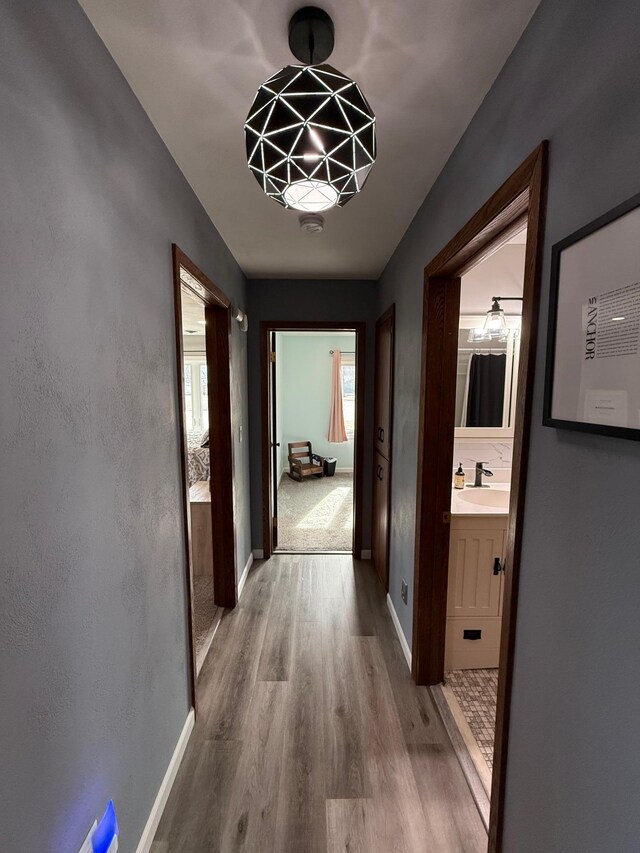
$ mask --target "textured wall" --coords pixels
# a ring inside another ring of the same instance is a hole
[[[411,606],[402,604],[399,585],[402,572],[413,573],[422,283],[422,268],[544,137],[550,140],[550,175],[542,286],[542,299],[516,651],[506,812],[505,853],[636,853],[640,836],[637,796],[640,786],[638,717],[640,693],[637,671],[637,621],[640,608],[640,586],[637,482],[640,478],[640,446],[636,443],[541,427],[551,245],[640,190],[640,6],[636,0],[564,0],[544,0],[382,275],[380,308],[396,300],[398,321],[391,566],[391,594],[408,639],[411,635]]]
[[[250,434],[252,547],[259,550],[263,547],[262,530],[261,407],[259,329],[261,320],[314,321],[366,321],[365,431],[363,548],[370,548],[372,437],[375,324],[378,315],[376,283],[371,281],[261,280],[255,279],[247,282],[250,327],[248,351],[249,396],[251,415]],[[300,239],[308,239],[304,234]]]
[[[189,709],[187,648],[170,243],[175,240],[234,300],[244,301],[243,276],[75,0],[7,0],[0,6],[0,154],[2,283],[0,293],[0,507],[1,574],[0,615],[0,846],[5,853],[76,851],[95,816],[113,796],[120,814],[122,853],[134,851]],[[242,567],[249,553],[248,444],[236,443],[239,561]],[[245,336],[233,330],[234,418],[247,425]]]

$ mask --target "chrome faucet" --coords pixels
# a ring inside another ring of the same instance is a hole
[[[475,481],[473,487],[475,488],[488,487],[483,484],[483,476],[493,477],[493,473],[491,470],[484,468],[484,462],[476,462],[475,469]]]

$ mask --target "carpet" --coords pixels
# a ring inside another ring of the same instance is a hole
[[[351,473],[336,474],[332,477],[308,478],[302,482],[295,481],[284,473],[278,491],[278,550],[310,552],[315,551],[351,551],[353,526],[353,478]]]

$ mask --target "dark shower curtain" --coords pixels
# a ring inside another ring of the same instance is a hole
[[[474,354],[471,359],[469,370],[469,382],[466,421],[466,427],[502,427],[506,364],[506,354]]]

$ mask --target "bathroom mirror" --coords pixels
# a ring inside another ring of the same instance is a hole
[[[455,420],[455,437],[470,437],[501,438],[513,436],[517,376],[518,370],[520,317],[506,317],[509,334],[507,341],[469,341],[471,330],[482,328],[485,317],[475,316],[460,316],[458,344]]]

